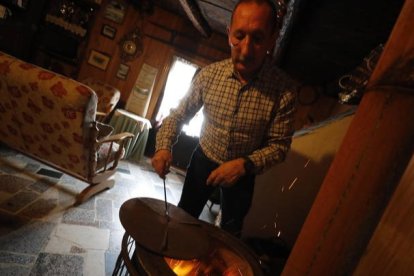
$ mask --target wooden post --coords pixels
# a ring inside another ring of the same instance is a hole
[[[372,235],[413,153],[414,147],[414,39],[412,31],[412,18],[414,18],[414,0],[407,0],[396,23],[368,85],[367,90],[361,102],[339,150],[330,168],[281,275],[348,275],[352,274]]]

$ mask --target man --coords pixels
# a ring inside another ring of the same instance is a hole
[[[271,64],[270,57],[278,32],[275,7],[269,0],[240,0],[234,9],[228,33],[228,39],[231,50],[231,58],[207,66],[200,71],[194,79],[189,92],[178,106],[163,122],[156,139],[156,151],[151,164],[162,179],[168,173],[172,158],[171,149],[183,124],[188,122],[200,108],[204,105],[204,122],[200,137],[199,145],[194,152],[188,168],[179,206],[196,218],[200,215],[206,202],[216,186],[221,188],[222,202],[221,200],[222,216],[221,227],[239,237],[244,218],[250,207],[253,195],[255,175],[262,172],[277,163],[283,161],[290,146],[293,129],[293,118],[295,107],[295,83],[279,70]]]

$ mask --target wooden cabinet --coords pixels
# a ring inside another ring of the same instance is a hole
[[[43,17],[39,25],[38,31],[33,46],[32,61],[41,66],[70,77],[75,78],[77,77],[79,66],[83,57],[89,34],[90,27],[93,22],[96,10],[99,9],[99,4],[90,0],[59,0],[57,1],[50,1],[43,13]]]
[[[15,4],[11,4],[15,1],[4,0],[0,0],[0,4],[8,8],[8,15],[4,18],[0,20],[0,50],[24,60],[29,60],[31,55],[31,48],[37,32],[39,23],[42,19],[42,14],[47,1],[48,0],[38,0],[29,2],[25,8],[21,8]]]
[[[0,0],[0,3],[10,9],[11,13],[8,17],[0,21],[0,50],[8,53],[26,61],[65,75],[69,77],[76,78],[88,40],[90,29],[94,21],[96,12],[100,7],[101,0],[55,0],[51,1],[45,0],[28,1],[26,7],[22,8],[12,4],[7,0]]]

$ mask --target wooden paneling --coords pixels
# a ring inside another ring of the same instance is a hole
[[[354,274],[355,276],[362,275],[412,275],[414,271],[414,264],[413,260],[414,252],[414,186],[414,155],[410,163],[405,172],[398,187],[391,200],[378,227],[373,236]]]
[[[138,12],[130,6],[127,10],[123,23],[118,24],[103,17],[107,1],[104,1],[96,17],[95,23],[92,28],[85,56],[82,62],[78,78],[80,80],[89,77],[95,78],[106,82],[118,88],[122,92],[121,101],[125,101],[131,90],[135,81],[134,76],[137,76],[140,63],[140,58],[130,62],[122,62],[120,56],[119,42],[122,38],[125,35],[141,24],[142,18]],[[111,57],[110,63],[105,71],[92,66],[87,61],[92,49],[106,54]],[[116,35],[113,40],[101,35],[101,29],[104,23],[117,29]],[[122,80],[116,77],[119,66],[121,62],[129,66],[130,68],[127,79],[126,80]]]
[[[134,85],[143,64],[143,62],[158,69],[158,74],[146,117],[151,118],[159,96],[166,80],[166,74],[171,62],[173,53],[182,53],[191,58],[201,61],[203,65],[225,58],[229,56],[226,36],[217,34],[213,34],[211,38],[206,39],[201,36],[188,20],[156,7],[152,15],[144,17],[135,9],[131,6],[128,7],[123,24],[117,24],[103,17],[107,0],[102,2],[101,8],[98,13],[89,38],[85,56],[80,68],[78,79],[81,80],[87,77],[92,77],[106,82],[118,88],[121,92],[121,104],[125,104]],[[143,52],[137,59],[127,62],[122,62],[120,55],[119,40],[124,36],[138,26],[143,34]],[[92,49],[102,52],[110,56],[111,60],[106,70],[101,70],[90,65],[87,60]],[[107,24],[117,29],[116,36],[113,40],[101,35],[101,29],[103,24]],[[119,66],[121,62],[127,64],[130,68],[127,78],[124,81],[116,77]]]
[[[143,63],[150,65],[158,69],[158,74],[147,112],[146,118],[150,119],[154,118],[158,99],[162,92],[173,55],[179,55],[184,56],[201,66],[208,64],[214,61],[225,59],[230,56],[227,37],[221,34],[214,33],[208,38],[203,38],[190,21],[180,17],[168,11],[156,7],[152,15],[144,17],[133,7],[128,7],[124,22],[120,25],[103,17],[107,1],[103,1],[101,7],[98,11],[90,33],[89,41],[87,47],[84,51],[85,55],[80,67],[78,78],[80,80],[91,77],[104,81],[118,88],[121,92],[121,106],[125,104],[134,85]],[[123,80],[116,77],[119,66],[121,62],[119,45],[119,41],[124,35],[133,30],[137,26],[142,27],[144,49],[142,55],[130,62],[124,62],[130,67],[127,79]],[[338,107],[336,99],[322,96],[310,106],[298,106],[296,130],[307,124],[321,121],[336,113],[332,110]],[[112,58],[105,72],[86,63],[92,49],[105,53]],[[116,38],[110,39],[100,34],[104,23],[117,29]]]

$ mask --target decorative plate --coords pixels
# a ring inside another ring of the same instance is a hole
[[[143,47],[142,36],[140,31],[138,28],[127,34],[120,40],[119,44],[121,52],[121,59],[125,62],[130,61],[136,58],[141,55],[143,51]]]

